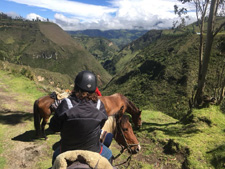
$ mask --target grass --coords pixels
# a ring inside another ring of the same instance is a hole
[[[15,101],[22,102],[24,101],[24,97],[25,98],[28,100],[26,101],[28,106],[32,104],[38,98],[44,95],[44,92],[40,92],[37,88],[34,81],[32,81],[25,77],[21,75],[17,74],[16,76],[6,72],[2,71],[0,71],[0,76],[2,77],[2,81],[10,86],[11,87],[5,88],[6,92],[11,93],[9,92],[17,93],[14,97]],[[16,104],[17,108],[14,109],[21,110],[22,110],[25,105]],[[7,107],[5,108],[12,106],[11,104],[7,105],[7,101],[3,106]]]
[[[9,156],[12,150],[13,150],[17,147],[17,143],[10,140],[21,134],[34,130],[33,123],[33,115],[31,112],[27,112],[28,109],[32,111],[32,107],[34,100],[44,95],[45,93],[38,90],[37,87],[33,81],[20,75],[14,75],[10,73],[0,70],[0,78],[1,76],[0,84],[1,88],[4,92],[0,94],[5,98],[11,98],[10,102],[2,98],[0,104],[1,108],[5,109],[6,111],[5,113],[2,109],[0,123],[0,168],[7,168],[7,166],[10,162]],[[6,114],[7,111],[10,111],[13,114]],[[33,135],[28,135],[29,138]],[[7,93],[7,95],[3,95],[3,94]]]
[[[194,169],[217,168],[225,168],[225,146],[224,142],[225,136],[224,134],[225,130],[225,115],[221,112],[219,107],[215,106],[211,106],[208,108],[199,110],[195,110],[185,118],[182,122],[162,113],[158,111],[144,110],[142,113],[143,125],[140,131],[135,131],[142,148],[142,151],[132,157],[132,161],[129,167],[125,165],[119,168],[160,168],[164,167],[169,168],[182,168],[182,167]],[[116,162],[117,163],[125,161],[129,154],[124,153]],[[115,154],[119,153],[118,148],[113,147],[112,150]]]
[[[224,131],[225,133],[225,116],[217,106],[211,106],[208,108],[199,110],[195,109],[181,121],[173,118],[159,111],[145,110],[142,111],[142,116],[143,124],[141,129],[135,133],[142,147],[142,151],[133,156],[129,167],[127,167],[127,163],[126,163],[118,168],[136,168],[151,169],[166,167],[169,168],[182,168],[182,165],[188,168],[198,169],[201,168],[225,168],[224,158],[225,160],[225,146],[224,142],[225,138]],[[15,141],[14,142],[10,141],[14,137],[28,132],[27,139],[32,136],[34,133],[32,114],[27,111],[28,107],[20,105],[26,101],[32,108],[32,104],[35,99],[45,94],[45,93],[39,91],[34,82],[21,76],[10,74],[0,70],[1,81],[0,86],[8,93],[15,95],[16,102],[13,105],[1,103],[5,109],[13,109],[17,114],[5,121],[3,117],[0,120],[0,168],[6,168],[9,161],[8,157],[6,155],[13,151],[17,145]],[[34,167],[35,168],[47,168],[51,167],[51,160],[53,151],[51,146],[61,137],[57,134],[49,134],[47,141],[41,139],[32,141],[35,145],[44,146],[39,153],[43,154],[38,160]],[[114,140],[110,148],[115,156],[120,152],[120,148]],[[113,163],[116,164],[126,161],[129,155],[126,151]]]
[[[0,125],[0,154],[3,154],[4,151],[3,144],[2,144],[4,140],[4,138],[3,134],[5,130],[3,127],[3,125]],[[4,167],[6,163],[6,162],[5,158],[0,155],[0,168],[4,168]]]
[[[193,117],[191,123],[183,124],[178,121],[159,112],[144,111],[143,115],[143,119],[146,119],[143,123],[143,128],[141,133],[139,133],[139,137],[144,138],[147,136],[147,139],[151,139],[156,141],[162,143],[163,146],[168,145],[170,139],[175,145],[168,147],[171,154],[177,154],[182,153],[186,159],[188,163],[188,167],[193,168],[218,168],[216,166],[225,167],[225,163],[221,160],[225,158],[224,147],[225,149],[224,142],[225,137],[224,132],[225,127],[224,120],[225,122],[225,117],[218,107],[210,106],[212,107],[200,110],[194,110],[189,116]],[[146,130],[148,131],[146,134]],[[146,154],[149,155],[149,153]]]

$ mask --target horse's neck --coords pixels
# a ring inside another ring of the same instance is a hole
[[[127,107],[126,112],[132,115],[136,114],[137,112],[138,114],[138,109],[131,101],[127,100]]]
[[[115,116],[109,116],[107,121],[105,123],[102,129],[103,130],[108,132],[109,133],[115,134],[114,133],[114,132],[116,128],[116,120]]]

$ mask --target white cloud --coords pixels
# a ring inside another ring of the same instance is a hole
[[[46,21],[47,20],[43,17],[41,17],[41,16],[34,13],[31,13],[27,15],[26,18],[26,19],[31,20],[37,20],[38,19],[42,21]]]
[[[110,13],[112,13],[116,11],[116,9],[104,6],[101,6],[86,4],[78,2],[66,0],[23,0],[9,0],[18,3],[25,4],[31,6],[39,7],[48,9],[53,11],[58,12],[64,13],[72,15],[79,17],[94,18],[100,17],[105,14]]]
[[[181,6],[177,0],[109,0],[110,6],[103,6],[86,4],[78,2],[66,0],[26,0],[9,0],[15,2],[25,4],[51,10],[55,12],[55,22],[60,25],[63,29],[68,30],[93,29],[131,29],[141,27],[144,29],[157,29],[168,28],[172,26],[173,20],[177,20],[177,16],[174,13],[174,5],[177,4]],[[195,15],[195,13],[189,13],[190,16]],[[37,17],[42,18],[41,15]],[[193,22],[194,20],[189,21]],[[191,18],[194,19],[194,17]]]

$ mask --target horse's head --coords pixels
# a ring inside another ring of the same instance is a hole
[[[134,124],[136,129],[139,129],[142,125],[141,114],[141,110],[138,109],[137,113],[133,113],[132,116],[132,120]]]
[[[131,123],[129,121],[129,116],[127,115],[123,115],[122,111],[123,109],[123,105],[120,110],[116,115],[116,123],[117,131],[116,129],[115,139],[119,145],[124,146],[122,147],[127,148],[130,153],[135,154],[139,152],[141,148],[141,147],[135,135],[134,134]]]

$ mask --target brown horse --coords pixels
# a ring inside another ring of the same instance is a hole
[[[108,96],[100,96],[98,97],[103,103],[105,107],[108,116],[113,115],[119,111],[122,106],[124,107],[123,112],[123,113],[127,112],[128,113],[132,116],[132,120],[135,126],[135,127],[139,128],[141,125],[141,112],[132,102],[128,100],[128,98],[119,93],[115,93],[115,94]],[[38,137],[42,137],[46,138],[45,131],[45,126],[47,123],[51,115],[55,110],[51,105],[55,103],[55,99],[51,98],[49,94],[40,98],[34,102],[33,110],[34,112],[34,124],[37,138]]]
[[[128,113],[132,116],[132,120],[136,128],[140,128],[141,124],[142,126],[141,117],[141,110],[138,109],[134,104],[134,103],[129,100],[128,99],[128,98],[123,95],[119,93],[115,93],[115,94],[108,96],[100,96],[98,97],[103,103],[105,107],[106,111],[108,115],[108,116],[113,115],[123,106],[124,107],[123,112],[123,113],[127,112]]]
[[[128,150],[131,154],[135,154],[139,152],[141,148],[141,147],[135,135],[134,134],[132,126],[130,122],[129,121],[129,117],[128,115],[124,115],[123,110],[124,112],[124,107],[122,106],[120,110],[114,115],[109,116],[102,129],[102,130],[107,132],[108,133],[112,133],[115,140],[122,148],[128,149]]]
[[[36,137],[44,137],[45,139],[47,138],[45,134],[45,126],[47,123],[51,115],[55,110],[51,108],[51,106],[55,101],[55,99],[51,98],[50,95],[46,95],[48,96],[44,96],[35,101],[33,106],[34,124],[35,129],[36,133]]]

